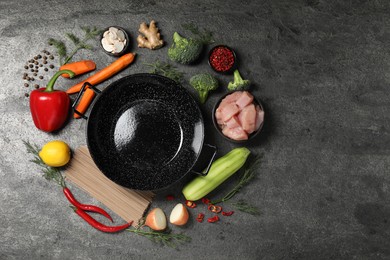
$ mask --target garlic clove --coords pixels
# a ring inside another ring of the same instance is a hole
[[[108,30],[104,32],[103,37],[104,38],[106,38],[109,32],[109,30]]]
[[[125,40],[125,36],[123,32],[124,31],[118,30],[117,35],[119,41],[124,41]]]
[[[118,31],[118,29],[114,27],[110,27],[109,30],[111,33],[116,35]]]
[[[119,53],[120,52],[124,49],[124,45],[123,42],[117,42],[115,43],[114,44],[114,48],[115,52]]]
[[[102,45],[105,50],[109,52],[113,51],[114,49],[114,45],[110,44],[107,40],[106,38],[103,38],[101,42],[102,42]]]

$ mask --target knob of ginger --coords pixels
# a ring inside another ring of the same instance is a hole
[[[156,26],[156,22],[152,19],[149,26],[144,22],[140,24],[139,32],[142,34],[137,37],[138,47],[144,48],[148,48],[152,50],[158,49],[162,47],[164,43],[159,32],[158,33],[159,29]]]

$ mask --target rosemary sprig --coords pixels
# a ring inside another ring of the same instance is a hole
[[[260,213],[259,209],[258,208],[254,206],[249,204],[243,200],[240,200],[236,202],[231,202],[230,204],[239,210],[246,213],[253,215],[259,215]]]
[[[179,71],[175,66],[167,62],[163,62],[157,61],[153,63],[144,63],[144,65],[150,68],[149,74],[150,73],[157,74],[165,76],[177,82],[183,82],[184,72]]]
[[[44,173],[43,175],[46,180],[53,181],[55,182],[62,187],[66,186],[64,178],[62,174],[61,173],[60,169],[53,167],[47,166],[42,160],[39,156],[39,148],[37,145],[29,143],[28,141],[24,141],[22,142],[26,145],[27,153],[33,154],[34,158],[35,159],[29,160],[32,162],[38,165],[43,168],[42,171]]]
[[[145,231],[137,228],[135,229],[127,229],[127,231],[141,235],[147,238],[153,242],[161,244],[169,247],[176,248],[177,248],[177,244],[181,244],[186,243],[191,241],[191,237],[188,236],[180,233],[181,234],[173,234],[170,230],[162,232],[154,231],[153,230]]]
[[[187,23],[182,25],[183,29],[189,31],[196,36],[195,40],[196,39],[206,45],[207,45],[211,44],[215,42],[213,38],[213,33],[210,31],[205,29],[201,30],[200,30],[198,26],[191,22],[192,23]]]
[[[93,49],[93,46],[87,43],[89,40],[93,39],[100,34],[101,34],[102,31],[97,29],[96,27],[91,28],[89,27],[81,27],[85,34],[83,39],[82,40],[72,33],[66,33],[66,36],[75,46],[71,53],[67,55],[66,47],[64,43],[62,41],[56,40],[52,38],[49,39],[49,44],[54,46],[57,50],[57,52],[60,58],[60,66],[65,64],[69,62],[78,51],[82,49],[86,49],[90,50]],[[64,62],[62,62],[62,59],[64,59]]]
[[[254,178],[257,172],[257,167],[259,166],[262,156],[263,155],[257,155],[253,160],[244,170],[244,172],[238,182],[233,189],[222,198],[220,199],[215,200],[210,203],[215,204],[216,204],[227,201],[234,197],[238,192]],[[248,213],[257,211],[258,212],[257,208],[254,207],[243,201],[236,203],[231,204],[241,211],[246,212]]]

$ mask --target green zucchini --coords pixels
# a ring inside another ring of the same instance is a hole
[[[244,147],[240,148],[236,148],[231,151],[227,154],[213,162],[207,175],[205,176],[199,176],[190,182],[183,188],[182,192],[187,200],[195,201],[202,198],[212,191],[217,187],[241,168],[245,163],[250,153],[250,150]]]

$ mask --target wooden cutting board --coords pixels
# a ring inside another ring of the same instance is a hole
[[[149,191],[138,191],[125,188],[109,180],[97,167],[93,161],[86,146],[80,146],[74,153],[71,161],[65,172],[66,179],[70,181],[83,190],[102,203],[118,215],[127,222],[133,220],[133,226],[137,225],[139,219],[142,218],[153,199],[154,193]]]

